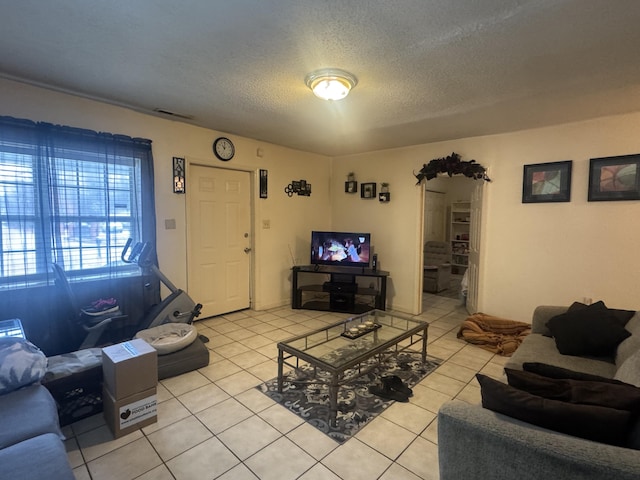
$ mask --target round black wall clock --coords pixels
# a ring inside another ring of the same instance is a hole
[[[229,139],[225,137],[220,137],[215,140],[213,144],[213,151],[217,158],[223,161],[228,161],[232,159],[235,153],[235,148],[233,142]]]

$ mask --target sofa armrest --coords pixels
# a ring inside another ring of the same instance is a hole
[[[547,336],[551,336],[550,330],[546,327],[546,323],[555,316],[564,313],[568,310],[568,306],[546,306],[542,305],[535,308],[532,319],[532,333],[538,333]]]
[[[479,405],[471,405],[457,400],[443,405],[438,414],[438,443],[440,480],[483,480],[489,478],[493,480],[532,480],[562,478],[598,480],[631,480],[640,478],[640,457],[638,451],[599,443],[551,431],[525,423],[483,408]]]

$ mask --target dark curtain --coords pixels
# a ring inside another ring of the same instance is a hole
[[[150,140],[9,117],[0,117],[0,245],[2,252],[0,267],[0,318],[21,318],[28,338],[48,354],[69,350],[64,341],[74,327],[60,291],[54,284],[51,263],[55,262],[65,269],[80,303],[113,296],[118,299],[122,309],[135,322],[151,304],[159,302],[159,282],[146,276],[136,267],[122,263],[119,257],[127,237],[156,246],[156,232],[153,160]]]

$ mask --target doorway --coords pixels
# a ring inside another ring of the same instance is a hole
[[[189,294],[203,305],[202,314],[203,318],[209,317],[244,309],[250,308],[250,277],[252,238],[251,223],[251,172],[234,170],[190,164],[188,182],[190,187],[187,191],[187,275]]]
[[[455,299],[474,312],[477,307],[478,288],[480,225],[482,202],[482,183],[462,176],[440,177],[425,184],[423,208],[423,220],[424,224],[422,245],[429,240],[445,241],[449,243],[452,253],[452,266],[449,287],[434,295]],[[444,232],[441,236],[438,232],[438,228],[432,225],[444,225]],[[461,294],[464,287],[466,295]],[[425,292],[420,292],[423,297]]]

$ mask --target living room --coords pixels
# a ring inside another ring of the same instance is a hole
[[[440,405],[453,398],[478,404],[481,393],[473,375],[479,371],[498,379],[506,359],[460,341],[455,334],[467,314],[456,301],[422,293],[424,189],[446,190],[446,176],[417,184],[416,173],[431,160],[455,152],[486,167],[490,181],[463,179],[472,186],[481,186],[483,195],[476,310],[500,317],[529,322],[537,305],[568,305],[575,301],[604,300],[609,307],[637,310],[640,260],[636,254],[640,201],[588,201],[591,159],[640,154],[640,109],[605,99],[598,90],[577,98],[567,94],[566,100],[585,116],[556,115],[553,120],[533,128],[511,128],[518,118],[530,115],[543,118],[560,109],[561,94],[555,93],[558,103],[529,98],[523,110],[501,120],[506,133],[458,134],[443,140],[336,155],[321,154],[237,134],[232,130],[206,128],[140,108],[105,102],[36,82],[23,82],[9,75],[0,79],[0,115],[151,139],[154,159],[158,264],[175,285],[190,290],[188,234],[194,165],[245,172],[251,177],[250,309],[196,321],[200,333],[210,338],[211,366],[158,383],[159,423],[122,439],[113,439],[98,415],[66,429],[68,455],[77,478],[201,478],[207,475],[219,478],[295,478],[394,479],[437,478],[437,413]],[[354,441],[339,447],[303,422],[289,418],[255,389],[256,384],[275,377],[277,341],[342,317],[291,308],[292,266],[308,264],[311,230],[369,231],[381,270],[389,271],[387,309],[429,322],[429,354],[442,359],[442,366],[416,387],[410,403],[394,405]],[[523,203],[523,170],[529,165],[571,160],[570,202]],[[390,202],[381,202],[345,192],[344,183],[352,171],[358,183],[389,183]],[[173,157],[186,159],[186,195],[173,193]],[[226,136],[235,144],[235,157],[223,163],[212,152],[213,141]],[[481,106],[460,123],[460,132],[467,132],[470,125],[481,125],[491,112]],[[310,196],[287,195],[284,188],[302,178],[313,188]],[[267,198],[260,197],[260,170],[268,171]],[[31,314],[23,320],[32,329],[45,317]],[[362,469],[343,459],[362,459]],[[620,113],[593,114],[610,108]],[[627,92],[637,94],[637,85]]]
[[[474,159],[487,168],[492,182],[484,184],[478,310],[499,316],[526,321],[538,303],[561,304],[586,298],[601,299],[622,309],[635,307],[640,260],[629,252],[635,251],[634,219],[640,212],[640,201],[587,202],[589,159],[637,153],[640,148],[637,132],[640,125],[640,113],[630,113],[511,133],[472,138],[331,158],[231,135],[236,145],[237,156],[224,167],[269,171],[269,198],[254,200],[253,240],[252,309],[261,310],[290,303],[290,270],[293,264],[306,264],[311,230],[369,230],[383,269],[390,271],[389,307],[416,315],[421,309],[420,295],[422,215],[422,191],[413,175],[426,163],[455,151],[465,160]],[[0,98],[6,115],[152,139],[155,167],[157,225],[163,226],[165,219],[176,219],[177,229],[158,229],[157,247],[160,267],[178,285],[186,285],[185,196],[172,193],[172,157],[179,156],[200,164],[222,167],[211,152],[212,141],[223,133],[146,115],[119,107],[4,79],[0,81]],[[571,201],[564,203],[522,204],[523,165],[573,160]],[[390,183],[391,201],[385,204],[343,192],[348,172],[355,172],[358,182]],[[314,186],[311,196],[288,197],[283,189],[294,179],[305,179]],[[263,220],[270,220],[271,229],[262,229]]]

